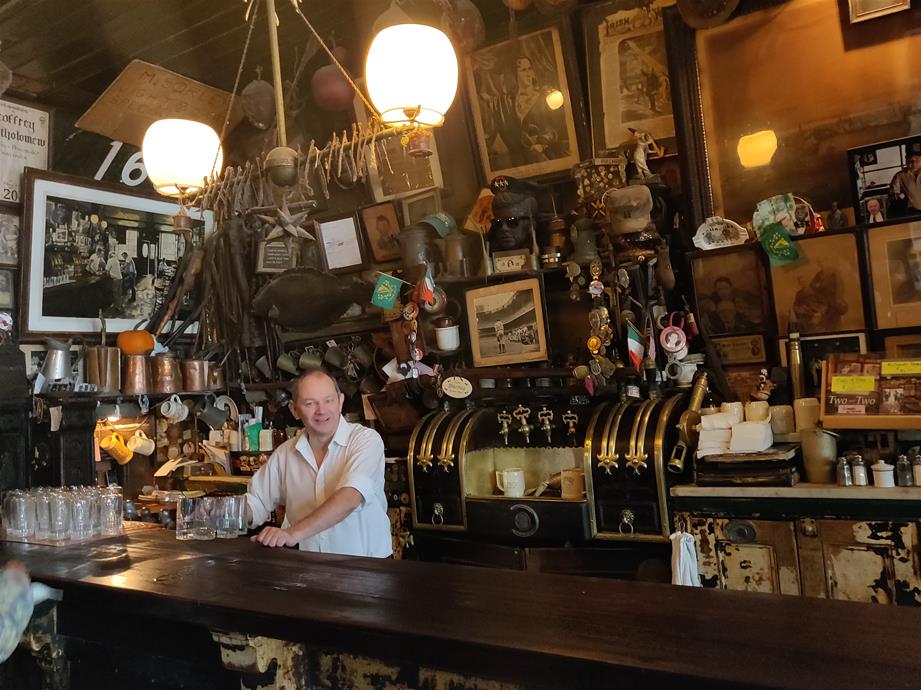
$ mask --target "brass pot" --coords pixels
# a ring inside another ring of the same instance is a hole
[[[119,392],[121,385],[121,353],[117,347],[97,346],[86,347],[86,359],[85,372],[87,383],[95,384],[97,392]]]
[[[197,359],[186,359],[181,362],[181,366],[183,385],[183,390],[187,392],[195,392],[204,391],[209,389],[208,373],[208,364],[205,360]]]
[[[177,393],[182,390],[183,380],[179,362],[174,353],[160,353],[150,358],[151,374],[151,392],[157,394],[168,394]]]
[[[124,363],[122,381],[122,392],[127,395],[142,395],[148,393],[150,384],[149,367],[149,357],[145,354],[124,354]]]
[[[225,380],[223,367],[220,362],[207,361],[208,383],[208,388],[211,390],[219,390],[225,388]]]

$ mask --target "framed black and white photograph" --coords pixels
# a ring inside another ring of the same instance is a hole
[[[402,213],[406,226],[411,225],[420,221],[428,216],[435,214],[442,210],[440,192],[436,188],[425,192],[402,198],[401,201],[402,209]]]
[[[819,397],[821,385],[821,367],[831,353],[852,353],[867,354],[866,334],[862,332],[800,337],[800,343],[806,388],[806,397]],[[778,340],[781,367],[786,367],[788,360],[787,355],[788,341],[787,337]]]
[[[849,18],[851,24],[873,19],[897,12],[908,10],[910,7],[910,0],[848,0]]]
[[[593,145],[595,152],[620,147],[635,140],[630,129],[648,132],[665,150],[675,150],[675,132],[661,3],[632,3],[616,0],[585,8],[583,22],[586,53],[587,80],[591,117]]]
[[[15,280],[13,271],[6,269],[0,269],[0,309],[11,309],[15,308]]]
[[[921,326],[921,220],[912,222],[867,229],[867,240],[876,326],[879,329],[901,328]]]
[[[20,212],[18,207],[7,207],[0,205],[0,265],[18,265],[19,252],[18,248],[20,231]]]
[[[548,350],[540,282],[536,277],[517,281],[468,290],[466,294],[467,315],[474,366],[478,367],[493,366],[547,360]]]
[[[753,245],[744,247],[695,252],[691,254],[691,267],[698,312],[697,317],[709,335],[739,334],[764,331],[768,316],[768,298],[765,271],[760,253]]]
[[[51,120],[50,111],[34,104],[3,97],[0,101],[0,121],[3,125],[3,135],[0,139],[0,202],[11,203],[18,203],[22,201],[22,177],[25,167],[46,170],[49,166],[51,146]]]
[[[851,177],[851,192],[857,223],[871,225],[894,220],[921,217],[921,137],[916,136],[850,149],[848,153],[848,161]]]
[[[401,252],[399,241],[399,235],[401,227],[395,202],[389,201],[360,209],[360,213],[368,247],[375,262],[387,262],[394,261],[400,258]]]
[[[131,329],[151,316],[166,296],[187,250],[187,241],[173,230],[173,218],[180,206],[161,197],[154,198],[128,192],[121,187],[72,176],[27,169],[24,176],[25,197],[22,230],[22,267],[20,283],[21,339],[37,339],[47,334],[98,332],[100,311],[110,333]],[[200,245],[213,226],[213,213],[190,209],[193,244]],[[182,321],[195,303],[195,294],[189,294],[175,315]]]
[[[324,267],[329,273],[343,273],[361,270],[367,266],[363,251],[358,221],[356,213],[350,215],[318,221],[318,239]]]
[[[471,53],[466,59],[466,87],[472,113],[473,126],[484,179],[488,181],[499,174],[525,178],[568,170],[581,160],[577,128],[585,126],[577,71],[567,72],[567,65],[576,65],[570,40],[564,40],[570,24],[563,23],[520,35],[514,39],[481,48]]]

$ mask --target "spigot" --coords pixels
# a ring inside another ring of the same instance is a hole
[[[563,423],[567,425],[567,436],[574,436],[576,431],[576,426],[579,419],[578,415],[570,410],[567,410],[561,417]]]
[[[538,418],[541,423],[540,427],[547,439],[548,444],[550,444],[552,440],[552,430],[553,428],[552,421],[554,417],[554,412],[543,405],[541,409],[538,413]]]
[[[508,437],[510,429],[510,424],[512,420],[512,417],[507,410],[502,410],[497,415],[497,419],[500,425],[500,434],[504,440],[504,445],[508,446]]]
[[[524,436],[527,444],[531,443],[529,437],[533,427],[533,426],[527,423],[527,421],[531,414],[531,409],[523,405],[519,404],[517,408],[513,411],[512,416],[519,421],[519,426],[517,430]]]

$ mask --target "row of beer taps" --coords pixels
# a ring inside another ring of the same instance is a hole
[[[506,446],[508,445],[512,421],[517,419],[518,425],[515,430],[525,437],[525,444],[530,444],[530,434],[536,427],[528,422],[532,414],[531,408],[520,403],[511,413],[503,407],[497,414],[497,420],[499,424],[499,432]],[[552,442],[554,411],[543,404],[537,414],[537,419],[539,423],[539,428],[545,435],[548,445]],[[576,426],[578,422],[578,415],[568,408],[561,416],[561,421],[567,426],[567,436],[574,436],[576,432]]]

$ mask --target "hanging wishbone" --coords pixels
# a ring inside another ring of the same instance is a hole
[[[330,180],[332,169],[332,160],[335,149],[339,139],[334,131],[332,140],[324,149],[326,156],[326,180],[328,185]]]
[[[339,141],[337,150],[338,154],[336,174],[337,179],[341,175],[342,169],[342,163],[345,146],[348,144],[347,134],[345,130],[342,131],[342,137]]]
[[[313,197],[315,193],[310,183],[311,172],[310,165],[311,157],[313,156],[315,147],[315,140],[311,139],[308,149],[306,161],[304,168],[304,183],[308,196]]]

